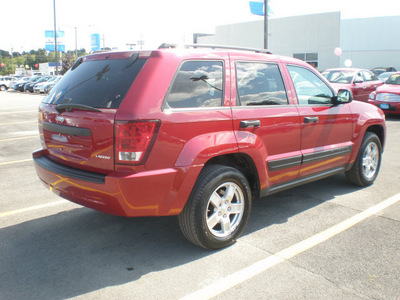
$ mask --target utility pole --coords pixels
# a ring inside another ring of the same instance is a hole
[[[11,70],[13,76],[14,73],[13,58],[13,49],[11,45],[11,68],[12,66]]]
[[[75,31],[75,52],[76,60],[78,58],[77,49],[77,27],[76,26],[74,27]]]
[[[58,61],[57,44],[57,37],[56,20],[56,7],[55,0],[53,0],[54,18],[54,31],[55,49],[55,62],[56,64],[55,75],[58,75]]]
[[[264,49],[268,49],[268,0],[264,0]]]

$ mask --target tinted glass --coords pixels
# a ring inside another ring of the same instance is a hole
[[[309,70],[305,68],[294,66],[287,66],[294,85],[296,92],[299,104],[303,105],[326,104],[331,104],[332,100],[333,94],[331,90],[319,77]]]
[[[301,60],[305,61],[306,55],[305,57],[305,53],[297,53],[293,54],[293,57]]]
[[[236,65],[237,92],[238,90],[239,101],[241,106],[264,105],[283,105],[288,103],[286,93],[280,71],[277,65],[273,64],[246,62],[237,62]]]
[[[138,59],[132,63],[127,59],[112,59],[108,60],[100,60],[83,62],[76,67],[69,70],[51,91],[51,92],[43,101],[44,103],[57,104],[71,103],[76,104],[81,104],[91,106],[97,108],[118,108],[130,87],[146,61],[146,59]]]
[[[318,53],[306,53],[306,59],[307,63],[309,61],[318,61]]]
[[[217,107],[222,106],[223,86],[223,63],[219,61],[187,61],[182,64],[176,75],[166,100],[166,108],[186,108],[209,107]]]

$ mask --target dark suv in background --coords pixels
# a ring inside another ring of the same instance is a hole
[[[209,249],[217,249],[233,243],[243,230],[249,216],[253,198],[262,197],[344,171],[351,183],[361,186],[371,185],[378,175],[385,138],[385,116],[379,108],[366,103],[353,101],[349,91],[341,90],[337,93],[320,74],[304,62],[291,58],[276,56],[264,51],[210,48],[195,45],[184,49],[160,49],[153,51],[101,53],[80,58],[44,99],[39,108],[39,126],[42,148],[33,153],[35,166],[39,177],[50,190],[62,197],[105,213],[129,217],[178,215],[181,230],[187,239],[197,245]]]

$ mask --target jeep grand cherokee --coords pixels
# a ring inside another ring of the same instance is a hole
[[[216,249],[232,244],[243,230],[249,216],[253,199],[265,196],[343,171],[351,183],[361,186],[371,185],[378,175],[385,138],[385,117],[380,109],[367,103],[353,101],[350,91],[341,90],[337,93],[319,73],[303,61],[271,54],[265,51],[211,48],[196,46],[183,49],[161,49],[150,51],[102,53],[79,58],[39,106],[39,127],[42,149],[33,153],[35,167],[39,177],[50,190],[62,197],[105,213],[129,217],[178,215],[181,230],[188,240],[203,248]]]

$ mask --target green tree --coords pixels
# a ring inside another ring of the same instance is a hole
[[[62,70],[60,72],[61,75],[63,75],[71,68],[75,61],[74,52],[70,53],[67,53],[67,54],[63,56],[62,61]]]
[[[55,56],[54,52],[49,52],[42,48],[35,50],[30,50],[29,52],[25,52],[25,51],[21,53],[17,52],[13,52],[13,64],[11,62],[11,56],[9,52],[4,50],[0,50],[0,65],[4,63],[4,67],[0,67],[0,75],[7,75],[14,74],[16,67],[25,67],[27,64],[29,69],[38,69],[34,66],[41,64],[39,63],[54,62],[55,60]],[[65,66],[61,72],[63,74],[69,69],[77,58],[75,55],[75,51],[70,50],[66,52],[68,53],[62,55],[62,61]],[[78,57],[87,55],[86,50],[83,48],[77,51]],[[12,70],[12,65],[14,68]]]

